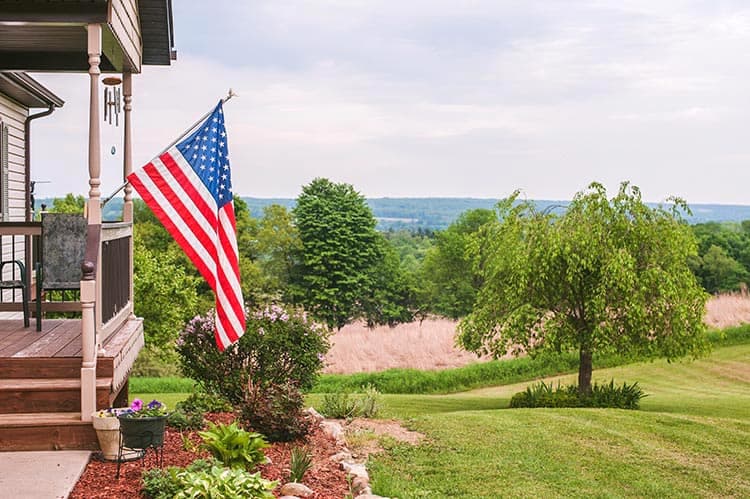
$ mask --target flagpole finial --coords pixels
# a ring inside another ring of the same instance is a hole
[[[227,102],[229,100],[233,97],[238,96],[238,94],[234,92],[234,91],[231,87],[228,92],[228,93],[227,97],[223,99],[223,102]]]

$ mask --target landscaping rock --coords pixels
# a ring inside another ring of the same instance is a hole
[[[331,460],[335,462],[340,463],[344,461],[351,461],[352,457],[351,453],[345,450],[341,450],[343,451],[337,453],[330,457]]]
[[[329,421],[322,421],[320,424],[324,432],[338,443],[343,442],[344,436],[343,430],[340,424],[335,422]]]
[[[352,490],[355,496],[367,493],[371,491],[369,487],[369,478],[360,476],[355,476],[351,483]]]
[[[289,482],[281,487],[280,492],[281,496],[295,496],[304,498],[313,495],[313,490],[303,484],[295,482]]]
[[[284,495],[286,496],[282,496],[278,499],[300,499],[299,497],[295,496]]]
[[[312,407],[309,407],[303,411],[306,415],[310,416],[313,419],[318,422],[322,422],[325,418]]]
[[[369,477],[365,465],[357,463],[345,462],[341,462],[342,469],[347,472],[347,473],[356,477],[363,477],[369,480]]]

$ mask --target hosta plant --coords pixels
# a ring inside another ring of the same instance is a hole
[[[209,423],[209,428],[205,431],[198,432],[203,441],[202,447],[208,451],[226,466],[233,468],[251,469],[260,464],[268,462],[262,450],[268,447],[264,437],[258,433],[251,433],[239,427],[235,421],[228,425]]]
[[[236,469],[214,466],[208,470],[192,472],[187,470],[176,473],[182,488],[175,496],[175,499],[191,499],[195,498],[214,499],[274,499],[274,495],[270,492],[277,486],[277,481],[270,481],[262,478],[259,473],[250,473],[242,469]]]

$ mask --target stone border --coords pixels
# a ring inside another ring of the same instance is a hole
[[[339,464],[351,479],[351,488],[355,499],[388,499],[372,494],[369,476],[365,464],[355,462],[350,451],[346,446],[343,427],[338,422],[328,421],[313,408],[311,407],[304,411],[308,415],[319,424],[324,433],[333,439],[340,448],[339,452],[329,458]]]

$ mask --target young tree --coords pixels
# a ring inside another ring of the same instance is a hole
[[[375,229],[376,222],[364,198],[350,184],[334,183],[326,179],[318,178],[303,188],[293,213],[301,244],[301,256],[292,273],[292,294],[295,300],[300,303],[319,320],[327,324],[329,328],[341,328],[352,319],[363,315],[361,304],[362,298],[372,286],[374,269],[381,257],[378,250],[378,234]]]
[[[285,293],[291,280],[292,271],[296,264],[301,250],[301,243],[298,231],[294,223],[292,215],[284,206],[274,204],[263,208],[263,216],[260,220],[257,237],[259,254],[258,261],[259,265],[267,279],[269,286],[281,295]]]
[[[703,323],[706,295],[687,266],[688,257],[696,253],[696,240],[678,210],[688,208],[682,200],[675,200],[671,210],[650,208],[642,202],[639,189],[623,182],[617,195],[609,201],[603,186],[594,183],[577,195],[562,215],[536,212],[530,203],[516,203],[517,194],[498,204],[499,218],[486,232],[484,243],[484,282],[473,311],[460,324],[459,342],[468,350],[500,356],[521,346],[528,352],[544,349],[578,351],[580,362],[578,383],[581,393],[591,392],[592,355],[613,351],[672,359],[689,354],[696,356],[707,349]]]
[[[472,269],[472,259],[468,252],[471,240],[484,224],[494,220],[494,212],[486,209],[473,209],[465,212],[445,230],[436,234],[435,243],[426,253],[421,270],[421,283],[419,300],[423,307],[438,314],[455,319],[465,316],[472,310],[476,295],[482,283],[480,274]]]

